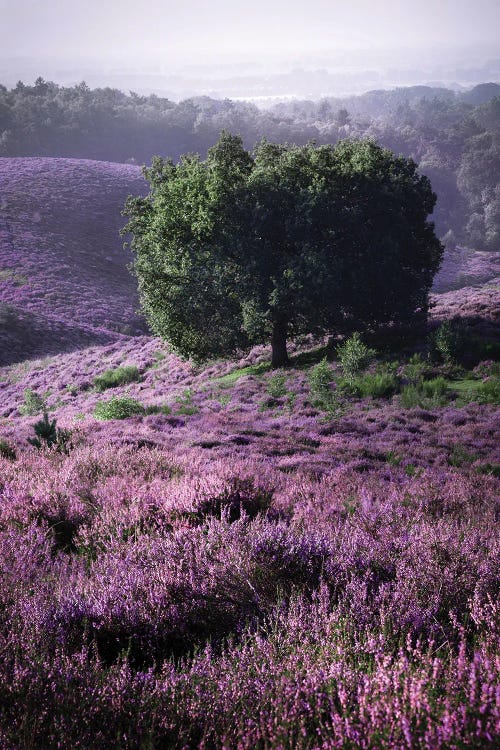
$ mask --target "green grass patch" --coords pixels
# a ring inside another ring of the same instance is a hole
[[[271,365],[267,362],[263,363],[257,364],[235,370],[225,375],[214,380],[213,383],[222,388],[230,388],[241,378],[247,376],[259,376],[270,370]]]
[[[132,365],[128,365],[112,369],[106,371],[94,379],[94,385],[98,391],[103,391],[115,387],[133,382],[138,382],[140,375],[138,368]]]

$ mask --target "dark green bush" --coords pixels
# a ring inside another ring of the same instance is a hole
[[[94,384],[97,390],[102,392],[107,389],[138,381],[141,376],[137,367],[132,365],[128,365],[112,369],[106,371],[94,379]]]
[[[33,425],[36,437],[27,439],[29,443],[38,449],[55,447],[60,453],[68,453],[70,449],[70,443],[71,433],[67,430],[57,429],[56,419],[50,420],[47,411],[44,411],[43,418]]]
[[[145,414],[145,409],[139,402],[132,398],[128,397],[112,397],[110,400],[98,402],[94,409],[94,415],[96,419],[103,421],[118,419],[125,419],[132,416]]]

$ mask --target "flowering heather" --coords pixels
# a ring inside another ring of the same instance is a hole
[[[493,282],[498,283],[500,275],[500,253],[491,251],[476,251],[465,248],[447,248],[441,268],[434,280],[433,288],[435,292],[442,293],[466,287],[477,287]]]
[[[215,362],[202,369],[180,360],[156,339],[141,337],[11,366],[1,371],[2,437],[14,452],[0,453],[0,542],[3,578],[0,613],[0,745],[7,748],[165,748],[423,748],[496,747],[500,737],[500,697],[498,683],[500,537],[498,533],[498,414],[493,405],[451,400],[444,406],[403,409],[399,395],[383,399],[351,398],[342,415],[332,419],[311,405],[308,367],[292,367],[277,376],[268,371],[266,348],[257,348],[239,362]],[[38,417],[21,414],[27,388],[43,397],[59,428],[71,431],[69,450],[37,450],[26,442]],[[111,395],[135,399],[145,411],[128,419],[99,422],[94,417],[95,406]],[[112,383],[103,394],[94,382],[98,375],[135,366],[136,381]],[[332,380],[342,377],[339,365],[332,364]]]
[[[202,367],[180,360],[157,338],[112,334],[110,321],[93,318],[82,293],[82,318],[110,326],[110,339],[92,339],[87,348],[14,363],[0,369],[0,742],[2,750],[99,748],[145,750],[170,748],[312,750],[497,748],[500,744],[500,566],[499,419],[495,401],[477,397],[497,383],[498,365],[486,360],[469,372],[421,358],[372,364],[365,378],[389,371],[396,389],[376,398],[343,389],[340,362],[323,360],[325,350],[309,339],[291,344],[291,368],[271,373],[267,347],[257,347],[238,361],[214,361]],[[477,312],[481,330],[495,331],[497,295],[489,286],[434,296],[436,321]],[[65,439],[49,448],[29,443],[45,408]],[[322,361],[321,396],[338,399],[339,409],[328,410],[311,390],[312,366]],[[115,419],[95,419],[111,401],[139,405],[132,417],[115,410]],[[418,405],[405,405],[401,391],[426,373]]]
[[[119,214],[127,195],[144,192],[146,185],[138,167],[73,159],[0,158],[0,298],[1,364],[44,353],[63,351],[116,340],[122,335],[144,332],[144,325],[135,312],[138,305],[135,282],[126,267],[130,259],[123,250],[119,230],[124,223]]]

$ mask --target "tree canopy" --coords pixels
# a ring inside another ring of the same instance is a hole
[[[124,213],[130,219],[124,230],[130,233],[142,306],[153,331],[166,339],[182,355],[200,358],[231,353],[237,348],[271,340],[273,366],[281,366],[287,363],[286,340],[292,334],[410,325],[426,315],[428,294],[443,251],[428,219],[436,200],[428,179],[418,174],[414,161],[395,155],[370,141],[344,141],[334,146],[272,144],[263,139],[250,155],[239,138],[224,131],[216,145],[209,150],[206,161],[192,154],[181,157],[179,163],[156,157],[144,173],[151,186],[147,198],[128,198]]]

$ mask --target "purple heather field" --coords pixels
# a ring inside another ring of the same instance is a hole
[[[328,348],[306,336],[291,343],[291,368],[271,372],[268,347],[257,347],[238,358],[195,365],[176,356],[163,341],[147,335],[118,231],[124,197],[145,191],[138,168],[76,159],[0,159],[0,480],[0,748],[6,750],[58,748],[326,750],[499,748],[500,744],[500,544],[498,367],[489,356],[463,366],[421,359],[409,363],[410,350],[384,358],[393,389],[381,395],[343,390],[341,364],[331,356],[329,393],[334,394],[330,410],[315,400],[309,376]],[[431,327],[457,317],[467,322],[470,338],[498,345],[498,254],[457,250],[448,255],[432,299]],[[28,442],[44,408],[57,423],[58,443],[44,449]],[[374,379],[383,356],[365,374]]]

